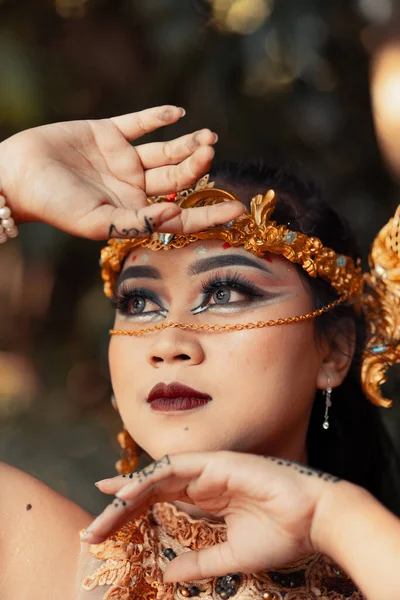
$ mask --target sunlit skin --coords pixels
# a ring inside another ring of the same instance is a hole
[[[168,329],[138,337],[113,336],[110,345],[110,364],[113,387],[122,419],[133,438],[150,456],[157,459],[165,454],[192,451],[230,450],[278,456],[307,462],[305,443],[310,412],[317,388],[325,389],[329,375],[333,387],[339,385],[347,372],[349,359],[333,356],[327,344],[316,343],[314,322],[309,322],[236,332],[210,333],[176,329]],[[270,255],[268,259],[258,258],[241,248],[231,248],[217,240],[194,243],[178,250],[153,252],[136,248],[127,259],[117,287],[123,297],[123,311],[117,309],[115,324],[116,329],[145,328],[164,321],[176,321],[190,323],[242,323],[281,318],[309,313],[314,308],[310,291],[295,267],[284,258]],[[146,399],[153,386],[160,382],[178,382],[210,395],[213,400],[206,405],[191,411],[162,413],[152,410]],[[256,266],[240,265],[211,268],[205,272],[194,274],[202,260],[217,262],[228,255],[232,258],[249,257]],[[214,280],[222,282],[209,293],[203,289]],[[253,298],[241,289],[242,284],[253,287]],[[155,299],[142,299],[143,289]],[[153,268],[152,277],[144,269]],[[226,283],[233,278],[235,286]]]

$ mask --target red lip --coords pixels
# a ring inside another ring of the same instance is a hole
[[[212,399],[210,395],[198,391],[174,381],[172,384],[159,383],[154,386],[148,395],[147,402],[150,403],[153,410],[169,412],[174,411],[190,410],[206,404]]]

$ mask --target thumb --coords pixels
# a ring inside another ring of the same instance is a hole
[[[228,541],[199,551],[190,551],[178,556],[171,561],[164,574],[164,582],[168,583],[177,582],[199,580],[209,577],[218,576],[224,576],[230,573],[241,570],[233,556]]]
[[[72,232],[76,234],[93,239],[106,239],[111,237],[118,238],[147,237],[159,229],[162,224],[179,215],[182,209],[178,205],[167,203],[160,203],[143,207],[139,209],[130,209],[105,205],[99,207],[94,211],[83,217],[79,223],[79,232]]]

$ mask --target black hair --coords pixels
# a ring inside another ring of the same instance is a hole
[[[350,305],[341,304],[314,320],[317,340],[327,339],[333,345],[340,335],[355,335],[355,351],[349,373],[340,387],[333,390],[329,430],[323,430],[325,403],[322,391],[316,393],[308,429],[307,446],[309,465],[363,486],[382,501],[385,454],[389,442],[378,413],[379,409],[371,404],[362,391],[360,380],[360,362],[366,334],[366,325],[363,317]],[[210,174],[211,180],[216,182],[216,187],[223,187],[237,194],[243,203],[249,206],[252,197],[273,188],[279,198],[272,218],[279,223],[287,225],[290,229],[320,238],[324,245],[333,249],[338,253],[357,259],[359,255],[357,243],[348,226],[322,198],[322,194],[315,183],[287,169],[268,166],[262,161],[243,162],[225,162],[213,168]],[[334,288],[327,282],[319,278],[314,279],[308,276],[298,267],[300,273],[306,280],[312,295],[316,309],[326,305],[337,298]]]

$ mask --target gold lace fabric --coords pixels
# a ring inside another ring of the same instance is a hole
[[[163,584],[162,576],[168,563],[162,552],[167,548],[172,548],[178,556],[188,550],[199,550],[226,540],[226,526],[203,519],[194,519],[178,510],[173,504],[161,503],[153,506],[145,515],[125,525],[115,534],[99,545],[90,545],[89,550],[92,556],[103,561],[97,569],[83,580],[81,587],[85,592],[104,590],[103,600],[186,600],[185,589],[195,584],[200,590],[198,600],[221,600],[220,595],[216,593],[217,577],[188,583]],[[269,596],[273,600],[363,600],[363,596],[337,565],[326,556],[315,554],[279,570],[273,569],[256,574],[240,574],[240,584],[233,598],[237,600],[254,600]]]

